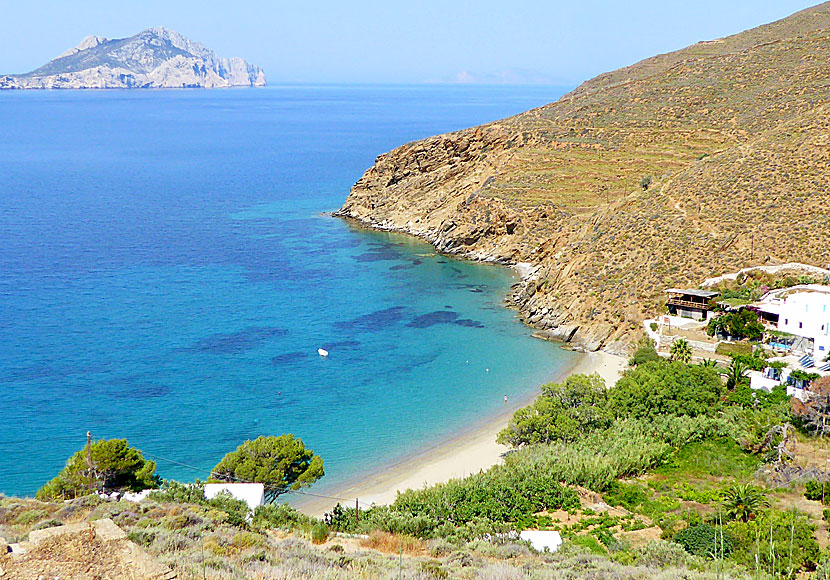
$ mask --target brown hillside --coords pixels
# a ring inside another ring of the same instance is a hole
[[[412,233],[430,240],[442,251],[504,263],[529,262],[539,266],[538,279],[526,282],[514,297],[524,318],[553,335],[592,349],[623,350],[645,316],[657,312],[666,286],[696,285],[706,277],[760,262],[797,261],[823,266],[830,264],[829,221],[830,183],[830,99],[830,2],[778,21],[725,39],[702,43],[594,78],[554,103],[502,121],[409,144],[380,156],[354,187],[339,214],[370,225]],[[644,178],[652,178],[647,190],[640,187]]]

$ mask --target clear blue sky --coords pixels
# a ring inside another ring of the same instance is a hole
[[[480,80],[543,80],[570,85],[658,53],[681,48],[696,41],[720,37],[778,19],[817,3],[797,0],[581,0],[566,2],[554,0],[383,0],[296,0],[241,0],[214,2],[191,0],[32,0],[28,1],[0,0],[0,73],[24,72],[38,67],[91,34],[113,38],[127,37],[145,28],[162,24],[209,46],[221,56],[240,56],[264,68],[270,82],[417,82],[463,78]]]

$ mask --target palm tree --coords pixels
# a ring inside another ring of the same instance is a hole
[[[713,359],[705,359],[698,363],[700,367],[707,368],[717,368],[717,360]]]
[[[673,342],[670,351],[672,360],[676,360],[687,364],[691,361],[692,351],[690,344],[684,338],[679,338]]]
[[[721,373],[727,380],[726,385],[728,390],[734,390],[737,386],[746,382],[747,378],[746,373],[748,369],[744,363],[736,359],[733,359],[729,367]]]
[[[723,505],[726,515],[731,519],[737,519],[743,522],[747,522],[754,519],[760,510],[770,505],[763,491],[751,485],[735,484],[723,493]]]

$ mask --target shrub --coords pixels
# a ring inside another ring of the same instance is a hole
[[[610,424],[610,417],[606,408],[607,392],[604,380],[596,374],[588,375],[573,375],[561,382],[542,385],[542,393],[533,404],[517,411],[511,419],[508,427],[499,433],[498,442],[516,447],[533,444],[546,443],[558,440],[573,441],[587,432],[606,427]]]
[[[159,502],[170,503],[205,504],[204,485],[198,480],[192,484],[182,483],[171,480],[164,480],[159,490],[154,491],[149,494],[148,499]]]
[[[618,417],[652,418],[661,415],[687,415],[692,416],[712,414],[718,411],[722,389],[722,385],[718,374],[714,369],[697,365],[689,365],[679,362],[668,362],[660,361],[645,363],[626,371],[608,395],[610,409]]]
[[[731,536],[720,529],[704,523],[683,529],[674,536],[673,540],[689,553],[697,556],[709,558],[722,558],[727,556],[731,553],[733,548]]]
[[[230,542],[236,549],[243,550],[249,548],[261,546],[265,544],[265,539],[260,535],[255,533],[242,531],[235,534]]]
[[[813,480],[805,482],[805,498],[811,500],[825,503],[830,495],[830,483],[823,483]]]
[[[621,506],[630,511],[634,511],[636,507],[641,505],[647,501],[649,497],[647,489],[642,485],[635,483],[628,484],[617,481],[613,481],[608,486],[602,498],[611,506]]]
[[[494,522],[516,522],[520,519],[544,510],[567,509],[578,507],[579,501],[574,491],[561,485],[558,479],[548,472],[530,470],[517,463],[510,466],[498,465],[486,472],[419,490],[409,490],[399,495],[392,506],[394,511],[433,520],[427,525],[446,523],[457,525],[484,519]],[[423,532],[415,535],[423,536]]]
[[[321,522],[320,522],[311,527],[311,539],[314,544],[320,544],[325,543],[328,537],[330,531],[327,525]]]
[[[309,531],[316,521],[315,519],[300,512],[288,505],[284,504],[270,504],[257,507],[254,513],[252,523],[256,528],[263,529],[270,529],[277,528],[287,530],[300,529],[304,531]]]
[[[660,540],[653,540],[642,546],[639,547],[634,550],[634,561],[637,565],[651,567],[666,568],[671,566],[678,567],[685,565],[689,559],[687,554],[682,547],[672,542]]]

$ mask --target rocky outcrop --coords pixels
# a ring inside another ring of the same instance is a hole
[[[32,72],[20,75],[0,76],[0,89],[96,89],[119,88],[213,88],[239,86],[264,86],[266,82],[264,72],[258,67],[249,64],[240,58],[218,58],[213,51],[175,32],[160,27],[145,30],[130,38],[110,40],[93,36],[85,38],[79,45]]]
[[[531,264],[509,297],[525,322],[539,329],[538,335],[568,342],[580,348],[622,352],[640,335],[642,320],[661,311],[666,287],[698,285],[706,278],[749,266],[796,261],[823,267],[830,263],[830,112],[830,2],[769,25],[651,59],[593,79],[556,102],[509,119],[408,144],[380,156],[353,188],[338,214],[371,227],[405,232],[427,239],[441,251],[477,260]]]

